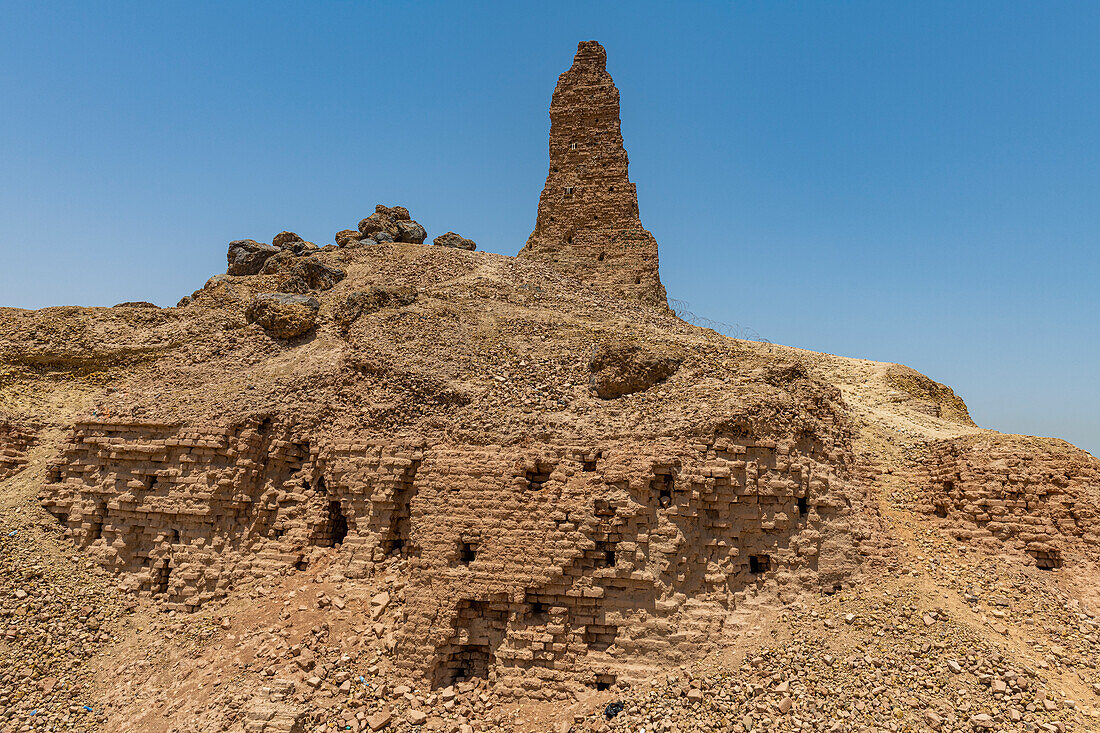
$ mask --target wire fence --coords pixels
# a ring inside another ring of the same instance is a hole
[[[690,310],[690,303],[679,299],[669,298],[668,304],[678,318],[686,322],[696,326],[710,329],[722,335],[736,339],[758,342],[771,346],[772,342],[761,335],[753,328],[714,320],[707,317],[698,315]]]

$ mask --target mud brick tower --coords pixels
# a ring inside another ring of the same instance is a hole
[[[628,176],[628,159],[620,129],[619,92],[606,68],[606,51],[597,41],[580,41],[572,67],[560,76],[550,106],[549,172],[539,203],[536,227],[518,256],[550,262],[556,269],[610,294],[642,301],[647,305],[667,307],[666,293],[658,274],[658,242],[640,223],[636,191]]]

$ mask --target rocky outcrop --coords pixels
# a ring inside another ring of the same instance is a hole
[[[589,361],[590,385],[601,399],[613,399],[646,390],[665,380],[677,370],[682,361],[678,356],[667,353],[659,353],[636,344],[621,343],[599,345],[594,349]]]
[[[379,203],[374,213],[359,222],[358,228],[361,241],[371,240],[375,242],[390,241],[419,244],[424,242],[427,236],[426,231],[420,224],[411,219],[407,208],[399,206],[387,207]]]
[[[277,338],[286,339],[294,338],[308,332],[316,323],[320,305],[319,301],[314,298],[303,295],[282,293],[264,293],[254,297],[246,309],[247,322],[259,324],[267,333]]]
[[[460,236],[451,230],[434,238],[433,243],[436,246],[448,247],[472,251],[476,251],[476,243],[472,240]]]
[[[635,185],[628,179],[628,160],[620,130],[619,93],[606,67],[606,52],[597,41],[580,42],[572,67],[560,76],[550,105],[549,173],[539,202],[536,226],[519,256],[548,262],[560,271],[609,294],[638,300],[648,305],[667,307],[667,298],[658,274],[658,247],[655,239],[640,223]]]
[[[253,240],[238,240],[230,243],[228,250],[228,267],[227,274],[242,276],[255,275],[259,273],[268,259],[277,254],[281,250],[270,245],[260,243]]]

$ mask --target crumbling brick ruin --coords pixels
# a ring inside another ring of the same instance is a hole
[[[26,452],[36,441],[35,432],[25,427],[20,427],[8,421],[0,420],[0,481],[23,469],[27,462]]]
[[[409,559],[408,621],[399,629],[397,664],[411,677],[438,688],[475,677],[487,679],[504,695],[551,698],[644,676],[692,658],[719,642],[728,613],[765,581],[781,587],[837,586],[858,563],[858,520],[853,513],[846,452],[809,443],[793,445],[721,435],[706,441],[671,439],[499,446],[394,443],[368,440],[321,445],[266,420],[225,430],[194,430],[135,422],[78,423],[60,461],[51,466],[43,502],[87,553],[121,574],[123,586],[165,601],[170,607],[192,610],[250,581],[306,569],[317,552],[335,546],[346,577],[365,577],[388,555]]]
[[[1100,465],[1092,456],[1062,442],[1000,437],[992,438],[967,437],[941,441],[931,446],[924,483],[926,490],[922,508],[926,512],[962,525],[952,533],[960,539],[998,541],[1031,557],[1037,567],[1048,570],[1061,567],[1071,555],[1095,559],[1100,545]]]
[[[613,295],[636,299],[650,305],[667,306],[666,294],[658,274],[658,249],[656,239],[641,225],[635,185],[628,179],[628,161],[620,128],[619,92],[606,68],[606,51],[597,41],[580,42],[572,67],[560,75],[550,106],[551,127],[549,145],[550,168],[540,200],[535,228],[518,256],[547,261],[564,273]]]

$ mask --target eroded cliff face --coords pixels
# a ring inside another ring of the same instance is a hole
[[[550,104],[550,169],[539,202],[536,227],[518,256],[543,260],[568,275],[610,294],[635,299],[652,306],[667,306],[666,295],[659,276],[657,241],[640,223],[636,187],[628,178],[628,159],[620,129],[619,92],[606,68],[606,51],[597,41],[580,42],[572,67],[560,76]]]

